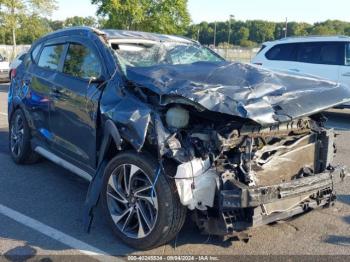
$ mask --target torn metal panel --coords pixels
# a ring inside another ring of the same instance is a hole
[[[315,78],[272,71],[247,64],[223,62],[199,62],[185,65],[161,65],[146,67],[127,67],[126,76],[129,80],[141,87],[149,89],[160,95],[164,103],[168,100],[172,102],[178,100],[180,104],[184,98],[199,105],[208,110],[252,120],[262,125],[274,124],[313,114],[334,106],[350,101],[350,87]]]
[[[116,85],[116,80],[107,86],[104,91],[100,102],[101,112],[107,119],[112,119],[116,124],[122,137],[126,140],[138,151],[142,148],[146,138],[148,128],[151,118],[152,109],[146,104],[141,101],[141,100],[118,85]]]

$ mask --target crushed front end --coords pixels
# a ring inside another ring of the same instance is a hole
[[[181,202],[193,211],[193,216],[197,224],[205,233],[213,235],[227,235],[242,231],[248,228],[257,226],[288,218],[314,208],[329,206],[336,200],[334,184],[342,180],[346,174],[343,168],[332,166],[333,156],[335,152],[334,137],[333,131],[322,127],[322,121],[309,118],[304,118],[263,128],[248,122],[243,124],[235,121],[221,121],[206,125],[205,120],[191,116],[195,120],[190,129],[175,132],[167,141],[166,145],[173,158],[177,159],[179,163],[175,177],[175,181]]]

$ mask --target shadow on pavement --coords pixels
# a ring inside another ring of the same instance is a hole
[[[350,205],[350,195],[337,195],[337,200],[342,203],[349,205]]]
[[[326,237],[324,241],[326,243],[337,245],[343,246],[345,247],[349,246],[350,248],[350,237],[344,236],[340,236],[330,235]]]
[[[4,153],[8,154],[9,153],[8,148],[8,130],[6,129],[0,129],[0,153]]]

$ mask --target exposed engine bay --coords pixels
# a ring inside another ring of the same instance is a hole
[[[164,157],[174,159],[178,162],[177,171],[174,177],[181,203],[191,210],[195,210],[195,219],[197,223],[206,233],[224,235],[258,224],[271,222],[271,217],[304,212],[310,207],[322,206],[331,204],[335,199],[331,177],[327,172],[334,172],[332,165],[333,156],[335,152],[334,137],[333,131],[323,128],[322,117],[311,118],[307,117],[277,125],[263,128],[250,122],[245,123],[232,121],[215,121],[215,117],[209,113],[200,115],[196,112],[178,105],[169,108],[163,117],[168,129],[171,134],[165,142],[165,152]],[[284,189],[280,186],[289,184],[289,188]],[[298,181],[303,181],[307,185],[301,186]],[[320,179],[324,181],[317,185],[313,186]]]

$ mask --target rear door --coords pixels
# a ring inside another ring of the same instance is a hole
[[[310,75],[337,82],[339,81],[339,73],[340,67],[344,62],[344,44],[341,42],[306,42],[304,43],[299,43],[297,50],[297,62],[295,65],[296,71],[301,73]]]
[[[62,63],[63,52],[65,48],[65,44],[58,41],[55,42],[49,42],[37,45],[30,54],[28,66],[23,75],[21,83],[21,94],[24,98],[23,101],[31,119],[30,123],[33,125],[34,135],[40,142],[45,144],[48,147],[52,138],[49,126],[50,93],[55,84],[55,78],[61,63]]]
[[[52,91],[51,97],[52,103],[50,110],[50,128],[54,137],[52,146],[52,150],[57,154],[80,167],[95,168],[96,162],[96,123],[98,106],[98,102],[100,95],[99,85],[97,79],[102,78],[103,70],[102,61],[98,51],[92,43],[88,40],[70,38],[65,51],[65,57],[60,73],[55,82],[55,87]]]

